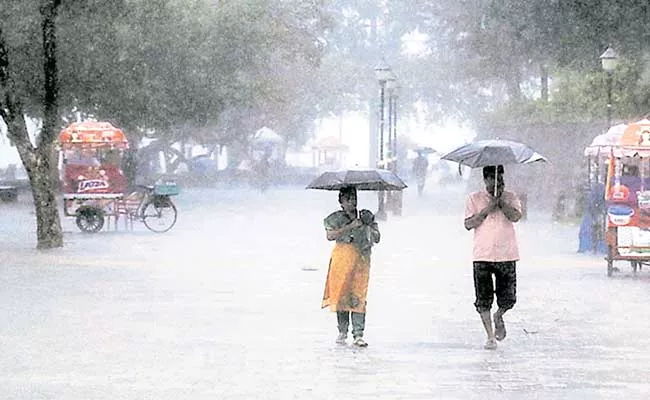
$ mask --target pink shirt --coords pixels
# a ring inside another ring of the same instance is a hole
[[[508,220],[502,211],[498,210],[489,214],[486,218],[474,231],[473,261],[480,261],[498,262],[503,261],[515,261],[519,260],[519,255],[517,242],[515,232],[514,223]],[[477,214],[488,205],[490,196],[485,190],[470,193],[466,204],[465,219]],[[503,200],[514,207],[521,212],[521,204],[517,196],[513,192],[504,191],[502,195]]]

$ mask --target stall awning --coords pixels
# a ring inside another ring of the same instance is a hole
[[[128,148],[128,142],[124,133],[121,129],[114,127],[110,122],[84,121],[86,122],[74,123],[62,130],[59,135],[59,142],[63,148],[78,147],[101,147]]]

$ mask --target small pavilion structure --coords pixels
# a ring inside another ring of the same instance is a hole
[[[321,170],[336,170],[345,166],[346,160],[346,156],[349,150],[348,146],[342,143],[340,139],[333,136],[327,136],[320,139],[312,146],[313,162],[313,166]]]

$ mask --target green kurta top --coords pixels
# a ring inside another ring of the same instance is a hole
[[[372,226],[368,225],[364,225],[351,229],[341,236],[335,241],[338,243],[352,243],[361,253],[365,255],[369,254],[374,243],[372,235]],[[340,210],[332,213],[324,219],[324,225],[326,230],[340,229],[354,220],[344,211]]]

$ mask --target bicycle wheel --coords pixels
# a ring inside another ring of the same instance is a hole
[[[175,206],[169,198],[157,199],[149,201],[143,208],[142,217],[143,222],[146,227],[153,232],[162,233],[166,232],[172,228],[175,224],[177,219],[177,210]]]

